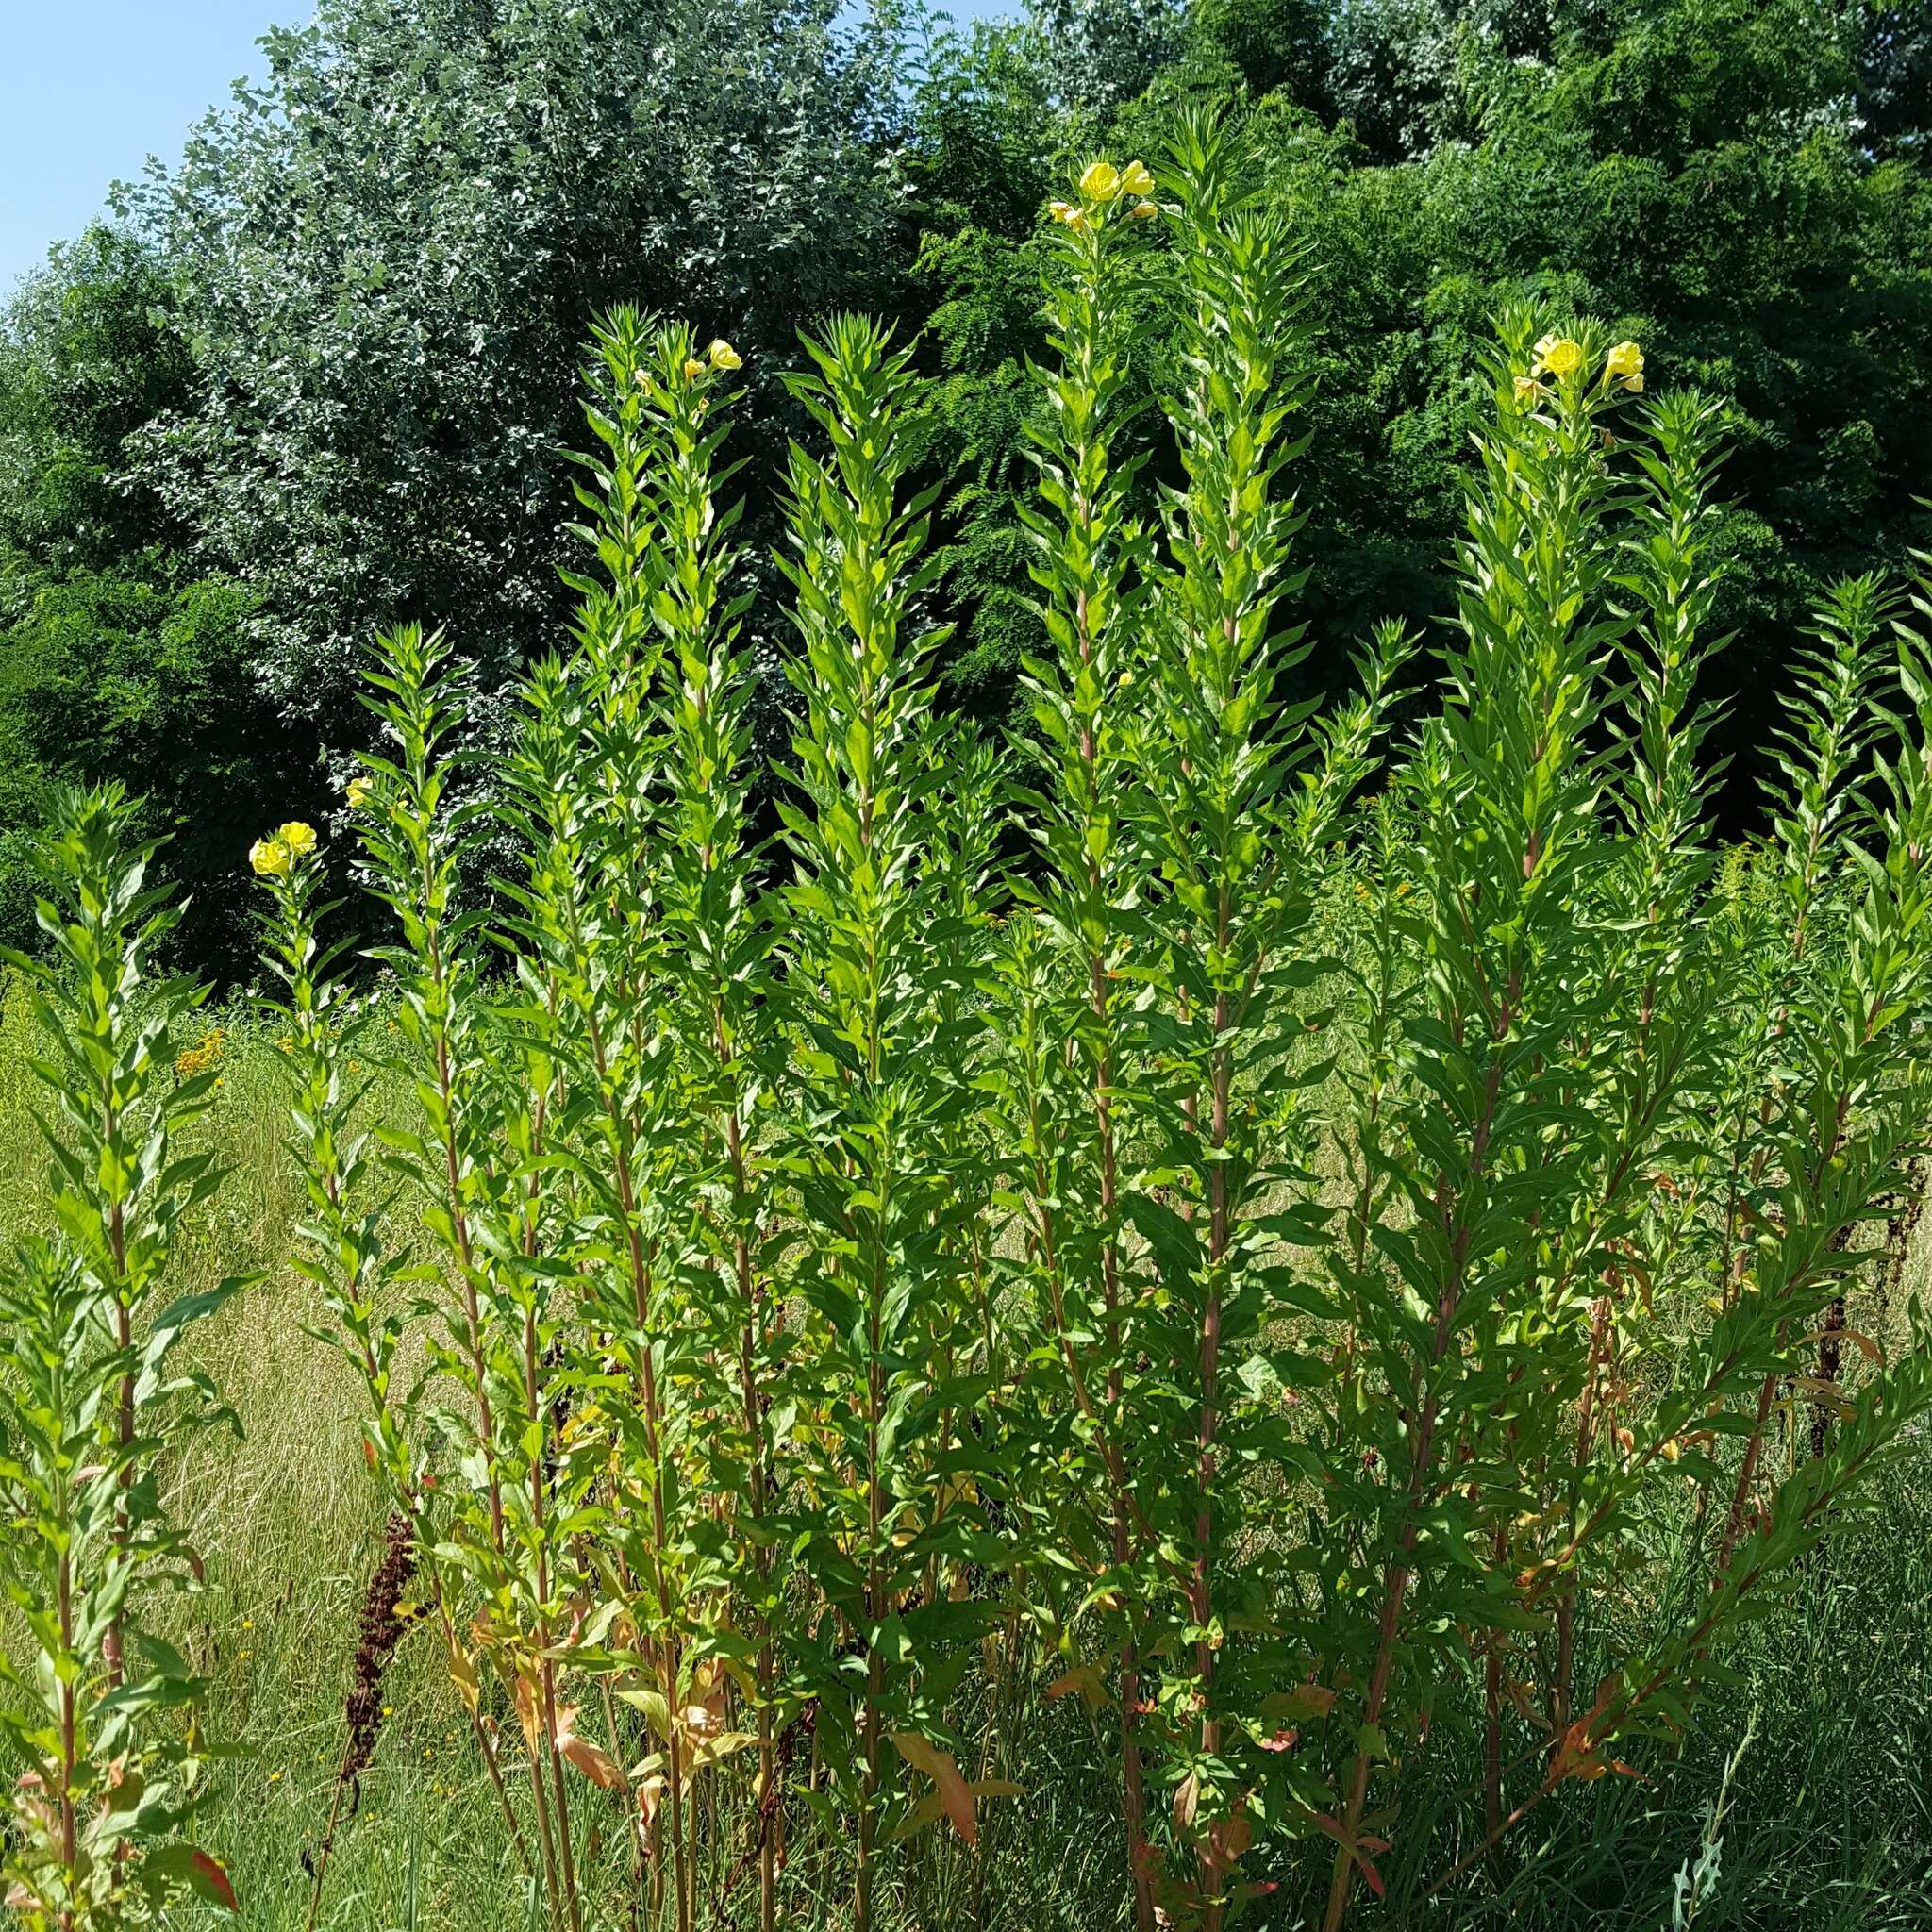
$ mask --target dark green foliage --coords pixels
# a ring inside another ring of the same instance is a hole
[[[187,355],[169,324],[167,281],[161,261],[124,231],[95,225],[74,242],[54,250],[47,267],[24,284],[0,325],[0,615],[12,616],[33,583],[51,574],[109,569],[171,540],[173,533],[152,491],[124,487],[127,438],[162,409],[178,407],[187,399]]]
[[[118,780],[143,798],[138,821],[147,834],[172,834],[164,869],[192,895],[170,943],[223,974],[242,969],[251,955],[238,913],[244,891],[236,862],[255,826],[308,802],[302,767],[314,764],[313,740],[281,722],[257,688],[254,594],[228,578],[194,575],[183,560],[184,533],[151,490],[128,480],[132,439],[160,411],[180,407],[189,393],[187,355],[174,328],[161,261],[127,233],[96,226],[25,285],[0,329],[0,941],[34,945],[34,844],[60,786]]]
[[[1278,91],[1252,109],[1265,169],[1308,246],[1319,380],[1302,491],[1314,685],[1333,687],[1353,640],[1383,615],[1423,620],[1439,610],[1477,398],[1468,374],[1491,312],[1518,296],[1596,309],[1645,344],[1655,383],[1696,382],[1732,404],[1724,554],[1733,566],[1718,616],[1740,635],[1721,675],[1742,699],[1729,750],[1757,742],[1808,608],[1834,576],[1903,557],[1932,483],[1932,188],[1908,140],[1874,143],[1856,108],[1861,72],[1890,75],[1891,117],[1909,113],[1910,24],[1857,39],[1815,0],[1487,8],[1417,0],[1332,8],[1324,80],[1253,70],[1226,8],[1199,8],[1193,55],[1108,117],[1111,145],[1124,155],[1148,147],[1156,104],[1177,93],[1272,82]],[[944,444],[966,460],[957,497],[972,702],[986,707],[1007,655],[1035,642],[1013,601],[1024,570],[1004,480],[1023,402],[1022,357],[1039,341],[1028,296],[1036,249],[965,209],[924,246]],[[987,63],[974,95],[980,153],[999,146],[985,127],[1023,94]],[[1057,129],[1040,127],[1025,166],[1058,160]],[[1162,386],[1158,350],[1142,348],[1138,381],[1150,393]],[[960,115],[958,106],[929,129],[942,152]],[[1286,59],[1293,28],[1285,19],[1268,36]],[[1734,786],[1724,805],[1748,812],[1749,787]],[[1372,125],[1367,108],[1406,120]]]

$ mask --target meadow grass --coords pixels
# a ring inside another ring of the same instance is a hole
[[[1495,1859],[1432,1901],[1427,1887],[1467,1841],[1479,1767],[1476,1740],[1439,1729],[1409,1777],[1386,1903],[1362,1902],[1363,1924],[1577,1928],[1670,1928],[1680,1882],[1714,1835],[1719,1867],[1683,1923],[1701,1927],[1909,1928],[1932,1916],[1932,1442],[1923,1439],[1875,1507],[1806,1574],[1790,1607],[1747,1630],[1682,1754],[1631,1748],[1641,1776],[1568,1783]],[[170,1472],[176,1502],[205,1561],[205,1585],[177,1605],[178,1634],[210,1685],[206,1724],[219,1748],[204,1840],[234,1873],[248,1932],[300,1932],[310,1902],[304,1857],[319,1840],[336,1779],[358,1605],[382,1542],[382,1513],[359,1456],[360,1389],[336,1351],[308,1335],[312,1291],[283,1262],[299,1196],[283,1143],[286,1100],[276,1058],[256,1019],[240,1006],[207,1016],[220,1034],[221,1084],[202,1128],[230,1172],[225,1188],[196,1212],[177,1254],[175,1287],[186,1293],[239,1270],[265,1273],[198,1335],[195,1351],[235,1412],[236,1433],[198,1440]],[[340,1835],[320,1924],[335,1932],[512,1932],[541,1924],[541,1907],[518,1871],[430,1631],[407,1638],[387,1678],[385,1725],[356,1811]],[[1030,1690],[999,1726],[1023,1797],[992,1807],[978,1854],[930,1832],[898,1849],[879,1903],[907,1931],[1100,1932],[1125,1924],[1112,1771],[1101,1734],[1073,1698],[1047,1705]],[[25,1003],[9,994],[0,1008],[0,1230],[9,1239],[32,1227],[44,1162],[29,1109]],[[843,1831],[819,1828],[793,1840],[784,1879],[787,1924],[825,1932],[843,1924],[851,1856]],[[1318,1914],[1327,1861],[1311,1846],[1242,1923],[1287,1929]],[[701,1923],[720,1927],[756,1920],[756,1883],[715,1869],[700,1874]],[[625,1831],[614,1807],[590,1817],[586,1863],[613,1901],[624,1874]],[[1641,1631],[1671,1554],[1658,1549],[1634,1576],[1620,1616]],[[408,1104],[392,1077],[378,1073],[363,1105],[378,1112]],[[1923,1289],[1932,1259],[1920,1237],[1895,1300]],[[1709,1812],[1747,1729],[1721,1820]],[[409,1206],[393,1201],[392,1233],[407,1238]],[[183,1926],[225,1922],[189,1909]]]

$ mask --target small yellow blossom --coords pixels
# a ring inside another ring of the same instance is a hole
[[[1089,164],[1080,177],[1079,186],[1082,193],[1094,200],[1108,200],[1112,198],[1120,189],[1121,179],[1119,173],[1112,165],[1103,160],[1096,159]]]
[[[1085,219],[1076,206],[1066,201],[1056,199],[1049,204],[1049,212],[1053,219],[1071,227],[1080,227],[1085,225]]]
[[[723,338],[716,338],[709,343],[707,353],[712,368],[723,371],[733,371],[741,367],[742,358],[731,344]]]
[[[1636,391],[1641,391],[1644,358],[1640,345],[1633,341],[1625,341],[1613,345],[1607,355],[1605,374],[1607,380],[1618,382]]]
[[[1129,211],[1129,220],[1146,220],[1157,216],[1159,212],[1158,205],[1150,200],[1141,200],[1134,205]]]
[[[1574,375],[1582,366],[1585,358],[1582,346],[1573,339],[1548,333],[1536,343],[1532,375],[1547,373],[1561,380]]]
[[[1137,196],[1146,196],[1151,193],[1154,186],[1153,177],[1142,162],[1137,160],[1130,162],[1120,177],[1121,192]]]
[[[275,837],[294,857],[304,857],[313,852],[316,845],[316,835],[312,827],[304,822],[289,822],[279,826]]]
[[[1534,377],[1519,375],[1514,379],[1514,395],[1519,404],[1529,406],[1544,393],[1543,385]]]
[[[254,872],[260,876],[284,876],[291,871],[293,857],[278,839],[271,838],[258,841],[250,847],[248,858]]]
[[[368,804],[374,792],[374,782],[368,775],[358,775],[350,780],[347,790],[347,803],[352,809],[359,809]]]
[[[706,363],[694,358],[688,358],[683,364],[683,374],[688,380],[695,380],[706,372]]]

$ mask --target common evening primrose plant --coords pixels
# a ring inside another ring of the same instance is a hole
[[[182,1147],[218,1076],[211,1067],[176,1074],[206,990],[155,970],[178,910],[166,889],[148,882],[158,844],[137,836],[135,804],[114,786],[64,795],[41,853],[42,956],[11,960],[28,985],[41,1047],[31,1062],[48,1152],[47,1223],[0,1267],[0,1575],[26,1635],[0,1655],[0,1734],[13,1767],[0,1864],[9,1909],[34,1932],[75,1932],[155,1923],[190,1896],[234,1910],[236,1896],[225,1870],[187,1835],[204,1795],[208,1755],[195,1714],[203,1687],[188,1661],[161,1634],[158,1606],[199,1583],[202,1563],[165,1503],[160,1478],[170,1450],[225,1417],[208,1378],[175,1359],[182,1335],[245,1284],[239,1276],[190,1296],[169,1296],[170,1258],[184,1222],[221,1184],[212,1158]]]
[[[1587,319],[1506,314],[1489,358],[1450,618],[1433,641],[1375,629],[1354,693],[1325,709],[1294,694],[1298,421],[1308,393],[1296,238],[1228,126],[1184,116],[1152,159],[1095,158],[1051,206],[1029,535],[1043,637],[1024,739],[989,746],[933,716],[941,561],[919,474],[914,353],[876,321],[837,316],[807,336],[786,483],[791,756],[759,765],[729,439],[738,353],[680,325],[613,313],[593,344],[577,623],[525,680],[509,749],[475,751],[470,675],[446,640],[398,630],[369,672],[377,738],[347,796],[358,867],[386,910],[394,1045],[414,1105],[364,1127],[350,1074],[350,961],[330,951],[320,843],[293,824],[256,846],[308,1202],[296,1258],[367,1394],[366,1455],[408,1561],[411,1621],[434,1630],[541,1923],[676,1926],[819,1913],[868,1932],[914,1892],[957,1916],[1018,1786],[1013,1737],[1042,1706],[1083,1707],[1119,1799],[1118,1898],[1134,1925],[1219,1928],[1287,1893],[1339,1928],[1446,1810],[1444,1735],[1479,1739],[1482,1774],[1435,1886],[1465,1884],[1564,1785],[1623,1775],[1685,1737],[1731,1635],[1806,1574],[1932,1395],[1918,1314],[1890,1336],[1859,1324],[1871,1239],[1924,1141],[1932,671],[1890,591],[1861,578],[1831,596],[1775,746],[1771,825],[1740,891],[1707,833],[1721,410],[1697,394],[1648,395],[1642,348]],[[1183,324],[1158,420],[1124,409],[1143,278],[1177,289]],[[376,1208],[399,1189],[422,1225],[409,1254],[382,1248]]]

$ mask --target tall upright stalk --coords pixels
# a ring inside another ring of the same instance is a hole
[[[1087,1090],[1093,1173],[1075,1188],[1070,1172],[1049,1182],[1037,1087],[1026,1132],[1033,1148],[1032,1208],[1047,1324],[1103,1466],[1119,1612],[1119,1719],[1126,1856],[1137,1932],[1153,1932],[1154,1907],[1139,1725],[1138,1626],[1142,1618],[1130,1577],[1132,1478],[1123,1424],[1127,1312],[1123,1307],[1119,1074],[1134,1018],[1120,983],[1142,878],[1126,809],[1136,776],[1124,711],[1138,658],[1135,571],[1148,546],[1129,505],[1138,458],[1117,455],[1128,386],[1127,344],[1135,258],[1158,209],[1145,166],[1093,162],[1068,201],[1056,202],[1046,307],[1053,362],[1035,371],[1046,408],[1034,433],[1041,508],[1023,508],[1053,658],[1026,666],[1025,682],[1047,751],[1052,790],[1037,818],[1047,882],[1041,913],[1073,965],[1073,996],[1064,1022]],[[1084,1199],[1092,1203],[1092,1224],[1064,1225]]]
[[[961,1612],[949,1603],[900,1607],[971,1527],[963,1510],[917,1525],[927,1479],[920,1471],[946,1407],[929,1397],[949,1314],[941,1229],[953,1191],[938,1152],[937,1111],[953,1090],[942,1070],[971,1051],[964,1037],[942,1038],[922,961],[953,954],[942,931],[948,908],[917,870],[918,799],[935,778],[919,733],[935,632],[916,629],[918,611],[941,567],[925,542],[929,492],[907,500],[908,358],[875,323],[840,316],[806,346],[814,368],[792,385],[828,446],[824,459],[794,444],[789,480],[791,555],[783,559],[802,649],[787,667],[803,706],[796,802],[781,805],[797,876],[786,894],[792,936],[783,951],[797,1133],[787,1150],[804,1228],[797,1282],[814,1317],[800,1348],[815,1394],[814,1447],[800,1471],[824,1511],[805,1557],[837,1619],[796,1653],[806,1688],[820,1698],[816,1742],[857,1809],[854,1932],[873,1926],[888,1744],[932,1777],[958,1824],[963,1790],[955,1760],[929,1741],[939,1717],[917,1695],[922,1674],[952,1650]]]
[[[8,958],[28,986],[35,1034],[26,1058],[50,1164],[45,1191],[49,1233],[25,1239],[0,1267],[0,1584],[22,1617],[24,1646],[0,1649],[0,1736],[20,1769],[8,1782],[0,1878],[23,1924],[55,1932],[88,1932],[165,1913],[191,1894],[235,1908],[225,1870],[186,1836],[207,1752],[198,1729],[199,1685],[151,1613],[163,1591],[194,1587],[202,1569],[162,1492],[165,1459],[223,1413],[207,1375],[170,1361],[184,1332],[245,1284],[241,1277],[159,1304],[185,1215],[214,1193],[224,1174],[208,1152],[183,1152],[178,1136],[204,1112],[219,1074],[210,1063],[177,1078],[205,988],[155,973],[154,962],[178,915],[170,891],[148,878],[158,842],[139,836],[139,805],[114,785],[58,794],[37,859],[42,955]]]

